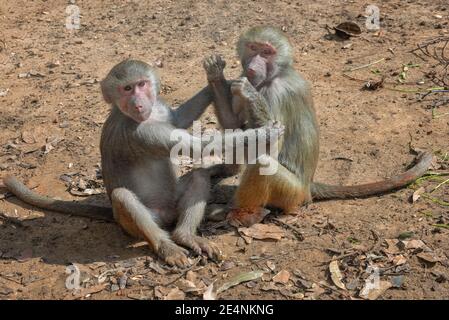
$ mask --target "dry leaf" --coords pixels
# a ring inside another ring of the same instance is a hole
[[[368,281],[366,283],[364,287],[360,292],[359,295],[361,298],[371,300],[375,300],[380,296],[387,290],[392,287],[392,285],[390,281],[386,281],[382,280],[378,282],[378,286],[374,286],[374,284]]]
[[[343,282],[341,281],[343,277],[340,270],[339,269],[338,265],[338,261],[332,261],[329,265],[329,269],[332,281],[337,287],[341,289],[346,290],[346,288]]]
[[[258,271],[254,271],[242,273],[237,275],[227,282],[226,282],[218,289],[216,293],[218,294],[232,287],[244,282],[255,280],[261,277],[264,273],[263,271],[259,270]]]
[[[196,273],[191,270],[189,270],[186,274],[186,280],[190,281],[194,283],[197,281],[197,277]]]
[[[240,233],[248,237],[260,240],[267,239],[280,240],[285,234],[284,230],[281,227],[274,225],[258,224],[254,224],[254,225],[248,228],[243,227],[238,229]]]
[[[172,289],[171,289],[169,293],[162,299],[164,300],[184,300],[185,298],[185,293],[178,288],[176,287]]]
[[[408,250],[413,249],[415,249],[428,248],[425,243],[421,240],[418,240],[415,239],[411,240],[402,240],[401,243],[400,243],[403,248]]]
[[[412,197],[412,203],[415,203],[421,196],[426,191],[424,187],[421,187],[419,188],[413,192]]]
[[[276,283],[278,283],[287,284],[290,278],[290,273],[286,270],[282,270],[271,279]]]
[[[198,292],[199,290],[196,286],[192,281],[186,280],[182,278],[175,282],[175,285],[181,290],[186,293],[193,292]]]
[[[394,239],[385,239],[386,245],[387,243],[387,248],[383,249],[386,253],[392,254],[396,254],[400,252],[400,248],[398,247],[399,241],[400,240]]]
[[[262,291],[278,291],[281,289],[275,285],[275,284],[271,282],[267,284],[266,284],[263,286],[261,288]]]
[[[433,252],[422,252],[418,254],[417,253],[417,257],[429,263],[434,264],[434,263],[442,261],[442,259],[437,255]]]
[[[22,131],[22,138],[23,142],[28,143],[26,144],[31,144],[36,143],[36,140],[33,134],[34,133],[32,133],[28,131],[24,131],[23,133]]]
[[[395,256],[392,260],[393,264],[396,266],[404,264],[408,261],[407,260],[403,255],[397,255],[399,256]]]
[[[326,291],[321,287],[315,283],[313,283],[311,289],[308,289],[305,295],[306,298],[310,300],[316,300],[314,299],[320,298],[318,297]]]

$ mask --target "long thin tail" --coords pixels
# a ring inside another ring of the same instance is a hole
[[[114,221],[111,208],[80,203],[75,201],[67,201],[59,200],[49,197],[40,195],[32,191],[17,179],[13,176],[7,176],[3,178],[3,183],[10,192],[25,203],[35,206],[39,208],[58,212],[100,220],[110,221]]]
[[[386,180],[378,182],[352,186],[344,186],[330,185],[319,183],[312,183],[311,188],[312,198],[317,200],[334,199],[342,199],[362,197],[385,193],[405,186],[413,182],[418,178],[425,174],[431,164],[432,158],[432,154],[425,152],[418,156],[416,165],[407,171],[403,173]]]

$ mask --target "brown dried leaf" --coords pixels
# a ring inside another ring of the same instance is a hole
[[[186,280],[190,281],[194,283],[196,282],[198,278],[196,274],[196,273],[191,270],[189,270],[186,274]]]
[[[255,224],[248,228],[243,227],[238,229],[239,233],[240,233],[248,237],[260,240],[267,239],[272,239],[278,241],[285,235],[284,231],[281,227],[274,225],[259,224]]]
[[[217,290],[217,294],[218,294],[232,287],[244,282],[255,280],[261,277],[264,273],[263,271],[259,270],[257,271],[253,271],[241,273],[234,277],[230,280],[226,282]]]
[[[404,264],[408,261],[407,260],[403,255],[399,255],[395,256],[392,260],[393,264],[396,266]]]
[[[413,192],[411,200],[412,200],[412,203],[415,203],[421,196],[426,191],[424,187],[421,187],[419,188]]]
[[[333,282],[337,287],[341,289],[346,290],[346,288],[344,284],[341,280],[343,279],[343,277],[340,270],[338,265],[338,261],[334,260],[329,265],[329,269],[331,278]]]
[[[438,255],[433,252],[422,252],[418,254],[417,253],[417,257],[431,264],[433,264],[442,261],[442,260]]]
[[[421,240],[411,239],[413,240],[402,240],[400,243],[401,247],[402,247],[407,250],[416,249],[421,249],[428,248],[425,243]]]
[[[261,288],[262,291],[278,291],[281,289],[274,284],[275,283],[270,282],[270,283],[263,285]]]
[[[175,285],[181,290],[186,293],[194,292],[198,292],[199,290],[195,284],[191,281],[180,278],[177,282],[176,280]]]
[[[382,280],[377,284],[379,284],[377,287],[373,287],[373,283],[367,282],[360,292],[359,295],[361,298],[371,300],[375,300],[379,297],[387,290],[392,287],[392,285],[390,281],[386,281]]]
[[[320,286],[315,283],[313,283],[311,289],[307,290],[305,297],[306,298],[310,300],[314,300],[320,298],[318,297],[326,291]]]
[[[36,138],[35,138],[33,133],[29,131],[23,131],[21,137],[24,143],[31,144],[36,143]]]
[[[286,270],[282,270],[271,279],[276,283],[278,283],[287,284],[290,278],[290,272]]]
[[[398,248],[399,240],[395,239],[385,239],[386,245],[387,243],[387,248],[386,248],[382,250],[389,254],[396,254],[400,252],[401,251],[399,247]]]

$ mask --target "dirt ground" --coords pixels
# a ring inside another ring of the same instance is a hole
[[[441,175],[424,179],[415,185],[390,194],[355,200],[317,202],[298,210],[297,215],[281,216],[263,222],[282,239],[259,240],[241,236],[243,231],[223,224],[205,223],[201,229],[202,234],[220,245],[225,255],[222,264],[200,260],[188,272],[166,268],[145,246],[124,234],[117,225],[38,210],[21,202],[1,188],[0,214],[0,299],[202,299],[206,287],[216,280],[215,288],[239,274],[260,270],[266,271],[261,277],[235,286],[219,294],[219,299],[361,299],[371,266],[380,271],[380,290],[371,292],[371,299],[449,299],[449,183],[444,184],[449,170],[449,111],[448,101],[432,111],[432,107],[449,93],[422,94],[415,91],[435,87],[426,74],[437,69],[432,59],[422,60],[410,52],[419,43],[438,36],[449,36],[449,10],[447,0],[421,1],[408,0],[368,1],[172,1],[77,1],[81,15],[81,29],[73,31],[65,29],[66,1],[12,1],[0,0],[0,176],[15,174],[36,191],[65,199],[86,201],[86,197],[72,196],[67,185],[88,181],[95,192],[102,190],[98,172],[100,131],[110,109],[102,100],[98,83],[115,63],[129,57],[141,59],[157,66],[162,80],[162,96],[176,107],[207,83],[201,62],[204,57],[215,52],[222,54],[227,61],[226,75],[233,79],[240,74],[234,46],[240,33],[252,25],[273,25],[283,29],[295,48],[295,67],[313,86],[313,94],[321,131],[320,159],[315,180],[339,184],[353,184],[379,180],[403,171],[414,161],[416,149],[435,153],[433,172]],[[328,35],[326,27],[351,20],[362,26],[362,35],[345,41]],[[381,32],[372,32],[365,29],[365,7],[374,3],[380,8]],[[66,289],[66,267],[72,264],[81,270],[81,290]],[[233,177],[214,187],[213,203],[225,202],[220,187],[237,183]],[[361,90],[368,80],[378,81],[385,76],[384,86],[375,90]],[[211,106],[202,117],[203,125],[217,127]],[[348,73],[353,79],[343,76],[343,70],[378,62]],[[411,197],[417,187],[423,187],[421,197],[413,202]],[[106,196],[92,195],[89,201],[106,203]]]

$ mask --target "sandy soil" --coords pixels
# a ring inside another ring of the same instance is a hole
[[[433,152],[439,160],[433,171],[448,172],[449,116],[432,118],[432,105],[445,94],[435,94],[419,99],[422,94],[405,91],[434,87],[425,74],[435,69],[431,60],[424,61],[409,52],[419,43],[438,36],[449,36],[449,11],[446,0],[424,1],[379,0],[382,32],[369,32],[364,28],[366,1],[171,1],[77,1],[81,14],[81,28],[73,33],[65,28],[65,1],[11,1],[0,0],[0,156],[0,176],[15,174],[39,192],[66,199],[86,200],[70,194],[60,176],[66,174],[95,180],[100,159],[98,147],[101,127],[109,111],[101,97],[98,82],[114,64],[130,56],[159,65],[165,101],[177,106],[207,83],[201,64],[204,57],[215,52],[221,53],[229,63],[226,72],[229,77],[239,76],[239,66],[234,50],[239,33],[251,26],[267,23],[283,29],[295,48],[295,66],[313,85],[313,93],[321,130],[321,153],[315,180],[343,184],[353,184],[381,179],[405,170],[415,157],[412,150],[421,149]],[[0,206],[0,299],[153,299],[170,298],[201,299],[205,287],[215,280],[220,284],[243,272],[265,270],[261,278],[235,286],[218,295],[224,299],[359,299],[370,265],[380,268],[382,285],[394,282],[395,286],[383,291],[378,299],[436,299],[449,297],[448,266],[449,183],[430,193],[442,181],[441,177],[425,180],[420,183],[433,200],[423,196],[411,203],[412,187],[386,195],[357,200],[318,202],[298,210],[298,215],[277,217],[283,236],[281,240],[254,240],[245,242],[234,228],[204,224],[202,234],[220,244],[227,257],[222,264],[200,261],[188,273],[165,268],[146,247],[123,233],[117,225],[37,210],[6,194]],[[348,20],[358,23],[364,29],[361,36],[344,41],[327,36],[326,25],[333,26]],[[82,290],[74,291],[66,289],[66,267],[74,263],[81,271]],[[329,261],[335,256],[346,289],[339,289],[329,273]],[[371,91],[361,89],[367,80],[379,81],[385,75],[386,87]],[[350,73],[357,81],[344,77],[341,71],[383,59],[380,63]],[[386,247],[404,233],[417,241]],[[211,107],[202,118],[204,123],[214,127],[213,112]],[[406,84],[396,85],[406,64],[414,64],[406,72]],[[199,290],[185,293],[186,278]],[[447,103],[434,110],[440,115],[449,112]],[[223,201],[217,186],[213,202]],[[105,197],[99,194],[93,201],[106,202]],[[300,240],[293,229],[299,230],[305,239]],[[275,228],[275,222],[266,221],[265,225]],[[224,184],[235,184],[235,179],[228,179]]]

